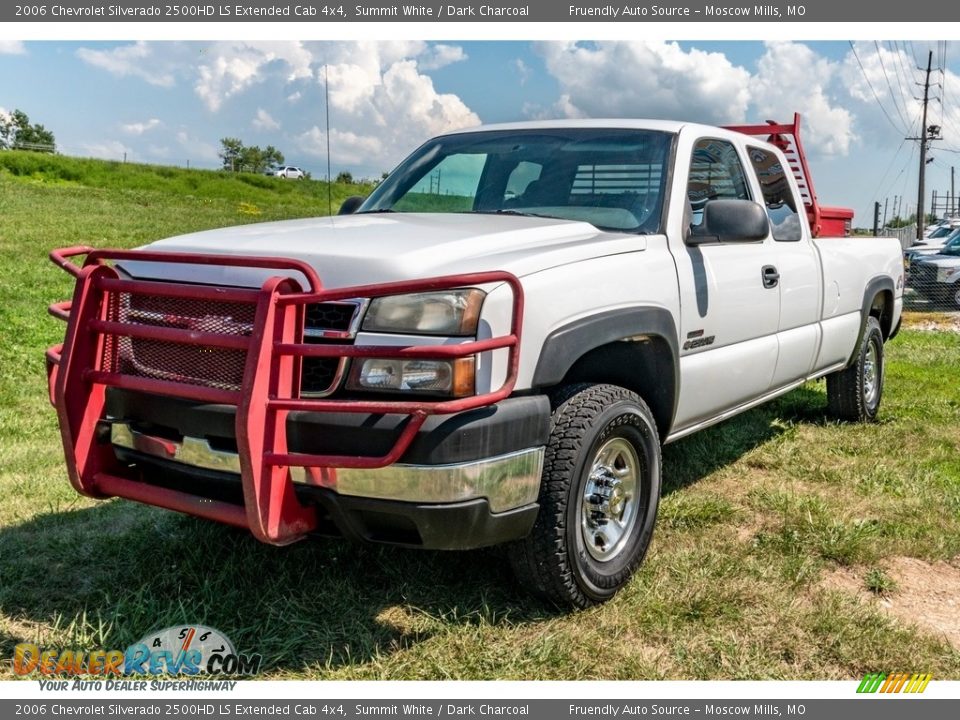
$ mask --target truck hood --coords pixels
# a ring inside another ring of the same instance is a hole
[[[646,248],[645,236],[605,232],[586,222],[509,215],[388,213],[315,218],[257,224],[199,232],[158,241],[142,248],[160,252],[271,256],[297,258],[314,267],[326,288],[434,277],[451,274],[504,269],[519,276],[589,258],[642,250]],[[134,277],[227,285],[259,287],[274,271],[245,268],[123,261],[123,269]]]
[[[955,267],[960,265],[960,256],[954,255],[926,255],[916,264],[930,265],[938,267]]]

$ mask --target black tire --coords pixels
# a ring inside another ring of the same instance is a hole
[[[858,348],[854,362],[845,369],[827,376],[828,411],[838,419],[863,422],[876,420],[882,396],[884,373],[884,342],[879,322],[875,316],[869,316],[867,321],[862,340]]]
[[[625,585],[643,560],[652,538],[661,490],[661,449],[656,425],[650,409],[638,395],[618,386],[581,384],[563,388],[555,395],[550,439],[546,449],[539,499],[540,511],[530,536],[512,545],[508,555],[521,586],[562,607],[583,608],[608,600]]]

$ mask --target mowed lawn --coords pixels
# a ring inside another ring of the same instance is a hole
[[[906,329],[889,345],[885,395],[879,423],[868,425],[839,424],[826,417],[824,385],[818,382],[665,449],[665,487],[660,519],[647,563],[625,591],[605,606],[574,614],[559,612],[527,596],[512,580],[503,548],[465,553],[415,552],[322,539],[284,548],[263,546],[242,532],[124,501],[90,501],[77,496],[67,482],[54,414],[46,401],[43,349],[61,338],[64,326],[46,315],[46,304],[68,296],[72,282],[45,260],[50,248],[76,244],[127,247],[183,231],[326,212],[326,194],[269,183],[264,187],[210,189],[201,177],[194,194],[180,182],[126,189],[119,183],[37,170],[15,176],[0,169],[0,499],[0,658],[11,658],[15,644],[26,641],[59,648],[123,648],[152,630],[187,621],[210,625],[228,634],[242,652],[262,653],[267,678],[364,679],[731,679],[853,679],[872,671],[929,672],[936,678],[960,678],[960,654],[925,611],[897,615],[898,608],[938,608],[951,597],[942,591],[960,565],[960,333]],[[900,575],[906,566],[919,572],[926,582]],[[0,659],[0,677],[11,676],[10,665]]]

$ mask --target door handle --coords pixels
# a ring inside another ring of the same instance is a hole
[[[762,280],[764,288],[773,288],[777,286],[780,278],[780,275],[775,266],[767,265],[762,268],[761,272]]]

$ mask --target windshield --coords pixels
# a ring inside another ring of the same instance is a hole
[[[599,228],[626,232],[657,233],[660,229],[671,134],[645,130],[564,128],[466,133],[435,138],[417,150],[396,169],[363,204],[358,212],[476,213],[531,215],[589,222]]]
[[[938,254],[954,256],[960,256],[960,234],[958,234],[940,250]]]

